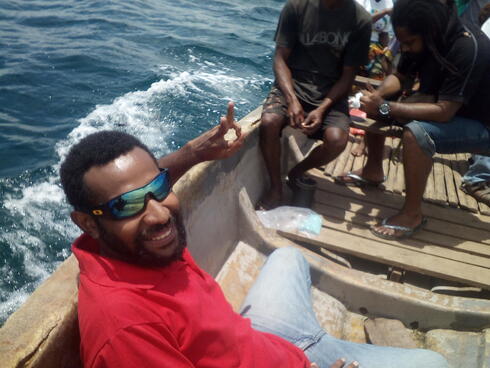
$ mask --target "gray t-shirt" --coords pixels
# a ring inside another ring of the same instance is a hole
[[[285,47],[292,50],[287,62],[292,74],[295,92],[299,99],[314,105],[319,105],[324,99],[329,90],[340,78],[343,66],[357,66],[366,65],[371,32],[371,15],[354,0],[341,0],[341,6],[335,9],[327,9],[321,0],[288,0],[281,13],[275,36],[276,46]]]

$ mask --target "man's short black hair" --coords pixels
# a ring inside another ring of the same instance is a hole
[[[77,210],[86,210],[90,207],[97,204],[91,202],[93,197],[84,183],[83,178],[86,172],[94,166],[102,166],[129,152],[136,147],[143,149],[156,161],[155,157],[145,145],[135,137],[129,134],[118,131],[100,131],[89,135],[73,146],[71,148],[67,156],[61,165],[60,172],[61,183],[69,203]]]

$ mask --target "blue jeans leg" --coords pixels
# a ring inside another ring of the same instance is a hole
[[[481,122],[460,116],[456,116],[448,122],[444,123],[439,123],[427,121],[413,121],[405,125],[405,129],[411,130],[416,139],[418,144],[421,148],[428,156],[432,157],[436,152],[444,154],[451,153],[479,153],[487,154],[490,150],[490,128]]]
[[[251,319],[253,327],[259,330],[277,335],[289,341],[304,350],[310,361],[318,364],[320,368],[328,368],[338,359],[343,357],[350,361],[357,360],[363,368],[413,368],[417,367],[432,368],[439,368],[448,367],[446,360],[438,354],[429,350],[417,349],[404,349],[354,343],[337,339],[327,334],[321,327],[316,318],[312,307],[311,292],[311,283],[309,266],[299,250],[291,247],[278,249],[270,255],[259,276],[243,303],[241,315]]]
[[[473,164],[471,164],[464,176],[462,177],[463,182],[470,184],[475,184],[481,182],[490,182],[490,156],[473,155],[472,160],[473,158]]]

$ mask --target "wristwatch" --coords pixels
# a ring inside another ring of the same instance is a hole
[[[379,105],[378,110],[379,114],[383,117],[389,119],[391,116],[391,108],[388,102],[386,101],[385,101]]]

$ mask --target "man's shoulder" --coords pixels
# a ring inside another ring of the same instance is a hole
[[[285,7],[287,7],[293,10],[298,14],[302,14],[303,13],[309,8],[313,7],[317,8],[318,6],[318,0],[287,0]]]
[[[450,61],[454,61],[480,63],[488,64],[490,60],[490,41],[480,30],[475,28],[471,29],[467,28],[466,32],[462,33],[459,37],[455,39],[448,51],[447,56]]]
[[[353,0],[352,1],[354,4],[356,16],[357,23],[360,27],[364,26],[368,24],[371,25],[372,21],[372,18],[370,13],[360,4],[357,1]]]

